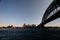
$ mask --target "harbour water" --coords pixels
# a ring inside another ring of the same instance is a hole
[[[0,40],[40,40],[41,39],[42,40],[42,34],[43,34],[41,30],[42,29],[36,28],[30,28],[20,29],[16,28],[18,29],[14,29],[4,28],[6,29],[2,28],[4,29],[0,29]]]
[[[53,28],[55,29],[51,28],[43,28],[45,29],[39,28],[27,28],[23,29],[15,28],[17,29],[11,28],[3,28],[1,29],[0,30],[0,40],[56,40],[60,39],[60,28]]]

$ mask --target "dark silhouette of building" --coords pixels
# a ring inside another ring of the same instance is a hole
[[[26,28],[26,24],[24,23],[22,28]]]
[[[32,24],[32,28],[36,28],[36,25],[34,24]]]
[[[24,23],[22,28],[36,28],[36,25],[34,24],[30,25],[30,24],[27,25],[25,24]]]
[[[13,25],[9,26],[11,25],[7,26],[7,28],[13,28]]]

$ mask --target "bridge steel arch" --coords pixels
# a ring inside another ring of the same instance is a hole
[[[42,21],[38,26],[39,27],[44,27],[45,24],[51,21],[55,20],[55,19],[60,17],[60,9],[58,12],[57,9],[59,6],[60,8],[60,1],[58,0],[53,0],[53,1],[49,6],[45,12],[43,16]],[[47,19],[47,18],[51,13],[52,12],[55,10],[55,8],[57,12],[56,13],[53,13],[53,15]]]

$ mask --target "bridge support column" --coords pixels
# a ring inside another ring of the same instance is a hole
[[[36,27],[40,28],[44,28],[44,24],[41,24]]]

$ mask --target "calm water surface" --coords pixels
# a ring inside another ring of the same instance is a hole
[[[42,40],[43,36],[42,38],[43,32],[42,34],[42,29],[36,28],[32,28],[20,29],[16,28],[18,29],[10,29],[6,28],[4,29],[0,29],[0,40]]]
[[[60,40],[60,28],[32,28],[20,29],[19,28],[13,29],[3,28],[5,29],[0,29],[0,40]]]

